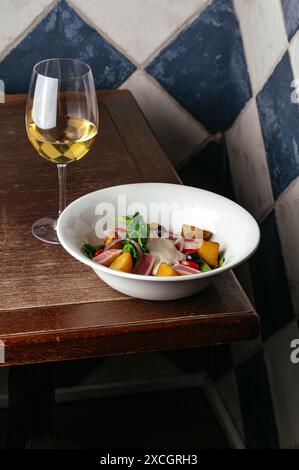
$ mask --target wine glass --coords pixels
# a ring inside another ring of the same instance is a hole
[[[58,214],[44,217],[35,222],[32,227],[32,233],[40,240],[51,243],[59,243],[56,232],[57,220],[66,205],[66,169],[68,164],[82,158],[90,149],[95,141],[98,129],[99,120],[97,99],[93,77],[90,67],[86,64],[77,60],[65,58],[55,58],[42,61],[36,64],[33,69],[27,100],[26,113],[26,128],[29,140],[40,156],[57,165],[59,186],[59,207]]]

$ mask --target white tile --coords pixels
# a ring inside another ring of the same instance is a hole
[[[71,4],[81,10],[88,19],[101,31],[108,35],[121,50],[123,50],[139,64],[141,64],[191,16],[208,3],[207,0],[123,0],[70,0]]]
[[[296,313],[299,319],[299,178],[297,178],[278,199],[276,205],[276,215],[278,226],[287,275],[291,292],[293,303]]]
[[[299,79],[299,31],[298,31],[292,40],[290,46],[289,51],[291,64],[293,69],[294,77],[294,78]]]
[[[14,43],[37,18],[44,13],[47,14],[47,7],[53,3],[53,0],[1,0],[1,17],[0,40],[0,54],[4,56],[7,48]]]
[[[239,19],[242,37],[248,66],[254,93],[256,93],[261,89],[272,72],[279,59],[288,46],[288,43],[280,0],[234,0],[236,13]]]
[[[264,347],[264,353],[267,366],[271,389],[272,400],[277,423],[280,443],[280,448],[299,448],[299,365],[292,364],[290,357],[292,350],[290,347],[291,340],[299,338],[299,332],[295,322],[293,322],[281,330],[267,341]]]
[[[255,99],[252,99],[243,111],[231,129],[227,133],[227,140],[230,163],[235,191],[238,201],[243,205],[254,215],[257,220],[260,220],[274,204],[265,148],[260,123],[257,107]]]
[[[164,90],[153,79],[143,72],[137,71],[129,77],[129,79],[120,87],[130,90],[133,94],[149,122],[159,142],[172,160],[177,165],[188,157],[203,141],[209,135],[207,131]]]
[[[245,436],[242,417],[240,406],[239,396],[238,391],[237,384],[234,371],[231,371],[217,380],[215,384],[225,406],[238,430],[245,443]]]

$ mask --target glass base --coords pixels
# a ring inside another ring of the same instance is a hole
[[[51,216],[44,217],[36,221],[32,226],[32,233],[35,237],[44,242],[55,244],[59,244],[60,243],[58,239],[56,230],[58,217],[57,215],[49,215]]]

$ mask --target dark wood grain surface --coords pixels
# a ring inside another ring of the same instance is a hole
[[[252,307],[232,273],[227,273],[217,280],[205,291],[191,298],[172,302],[150,302],[129,298],[105,285],[91,270],[71,257],[59,246],[44,244],[31,235],[31,225],[39,217],[57,212],[58,194],[56,167],[38,156],[29,143],[26,134],[24,123],[25,96],[8,96],[5,104],[1,104],[0,169],[0,338],[5,344],[6,361],[4,365],[34,363],[115,354],[212,344],[255,338],[258,331],[258,319]],[[99,92],[99,99],[102,104],[100,132],[93,150],[79,162],[68,166],[68,203],[86,193],[112,185],[146,181],[180,182],[174,169],[159,146],[132,95],[126,91]]]

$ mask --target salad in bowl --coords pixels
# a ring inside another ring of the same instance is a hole
[[[116,223],[120,223],[115,230],[103,239],[101,244],[95,245],[84,243],[81,248],[82,252],[96,263],[118,271],[137,274],[144,276],[156,276],[160,277],[167,276],[197,275],[201,272],[207,272],[223,266],[225,259],[218,242],[211,240],[213,233],[187,224],[183,225],[180,233],[170,232],[156,222],[147,224],[140,213],[136,212],[133,216],[119,217]]]
[[[99,278],[114,289],[124,294],[142,299],[157,300],[170,300],[182,298],[197,293],[226,272],[248,259],[255,251],[259,243],[260,234],[258,225],[252,216],[242,207],[228,199],[208,191],[176,184],[160,183],[136,183],[104,188],[85,195],[71,203],[61,214],[58,221],[57,232],[61,245],[77,260],[92,269]],[[99,289],[103,288],[99,282]]]

